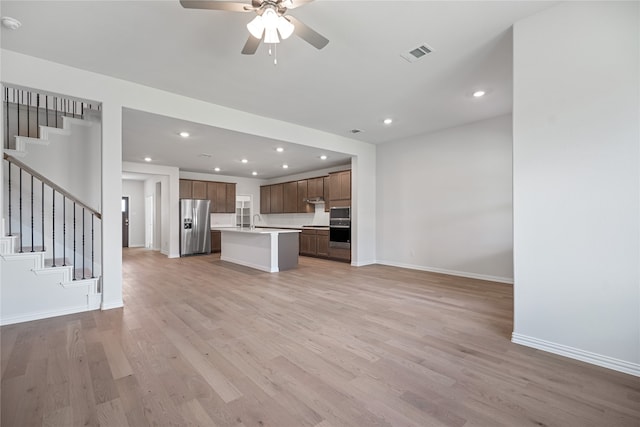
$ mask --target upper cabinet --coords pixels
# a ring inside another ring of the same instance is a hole
[[[310,180],[298,180],[297,183],[297,212],[302,213],[309,213],[314,212],[314,205],[307,203],[307,199],[313,196],[308,195],[309,182]]]
[[[260,214],[267,214],[271,213],[271,186],[260,186]]]
[[[330,180],[329,176],[325,176],[324,178],[323,176],[323,197],[325,202],[324,204],[324,208],[325,212],[329,212],[330,210]]]
[[[283,213],[294,213],[298,212],[298,187],[297,182],[288,182],[283,184]]]
[[[338,200],[351,200],[351,173],[350,169],[345,171],[335,172],[329,174],[330,190],[330,199],[332,202]]]
[[[179,198],[205,199],[210,200],[210,213],[235,213],[235,203],[236,183],[226,183],[196,180],[180,179],[179,184]]]
[[[283,188],[283,184],[275,184],[271,186],[270,213],[284,213]]]
[[[324,180],[322,176],[317,178],[313,178],[306,180],[307,184],[307,197],[310,198],[324,197]]]

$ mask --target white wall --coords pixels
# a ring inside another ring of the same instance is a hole
[[[139,180],[123,180],[122,185],[122,195],[129,197],[129,247],[144,247],[145,243],[145,205],[144,182]]]
[[[515,261],[515,320],[513,341],[638,375],[640,371],[640,165],[639,3],[635,2],[567,2],[520,21],[514,27],[514,241]]]
[[[506,115],[495,118],[381,145],[378,149],[378,247],[377,256],[380,263],[511,283],[513,278],[512,255],[512,140],[511,115]]]

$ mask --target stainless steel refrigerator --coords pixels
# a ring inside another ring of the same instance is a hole
[[[210,209],[210,200],[188,199],[180,199],[180,222],[181,220],[180,256],[199,254],[209,254],[211,251]]]

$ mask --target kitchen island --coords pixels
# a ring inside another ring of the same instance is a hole
[[[234,263],[268,272],[278,272],[294,268],[298,265],[299,243],[299,236],[300,230],[292,229],[257,228],[213,228],[211,229],[221,231],[221,260]]]

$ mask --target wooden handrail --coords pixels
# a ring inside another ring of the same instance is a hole
[[[78,205],[86,209],[95,215],[99,219],[101,219],[101,214],[94,209],[90,207],[85,203],[81,201],[66,190],[51,181],[30,167],[20,161],[14,157],[7,154],[8,153],[4,153],[4,159],[16,165],[42,182]]]

